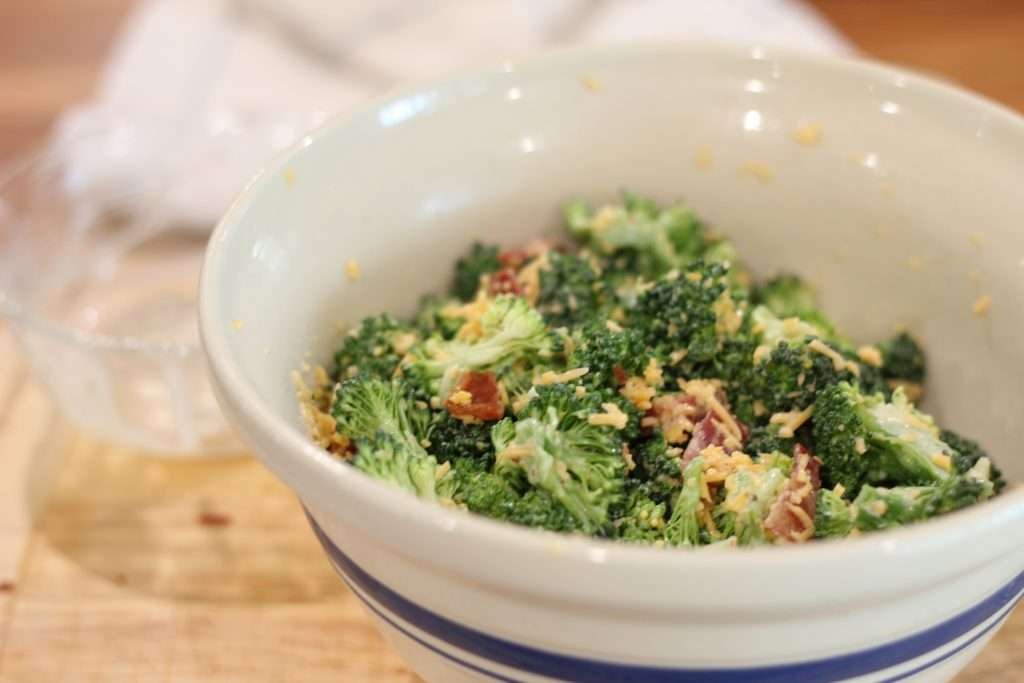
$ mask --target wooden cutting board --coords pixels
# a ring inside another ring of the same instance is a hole
[[[293,681],[409,682],[418,680],[372,627],[361,607],[331,571],[293,496],[256,462],[246,457],[218,460],[156,459],[77,434],[54,414],[41,388],[29,377],[6,330],[0,327],[0,583],[0,682],[47,683],[51,681],[244,681],[248,683]],[[983,654],[958,680],[964,683],[990,683],[1024,679],[1024,609],[1020,609]]]

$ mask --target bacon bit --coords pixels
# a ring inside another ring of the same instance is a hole
[[[814,516],[816,508],[817,493],[820,488],[820,473],[821,461],[799,443],[794,449],[794,462],[790,477],[772,506],[764,524],[765,530],[779,543],[804,542],[810,539],[814,532]]]
[[[232,521],[231,517],[227,514],[213,511],[200,511],[197,517],[197,521],[201,526],[210,527],[226,527],[230,525]]]
[[[722,446],[724,442],[721,432],[718,428],[716,418],[711,413],[707,413],[694,428],[692,436],[689,441],[682,457],[682,466],[684,467],[710,446]]]
[[[12,593],[15,589],[15,582],[5,580],[0,582],[0,593]]]
[[[530,258],[525,249],[506,249],[499,252],[497,258],[503,268],[508,269],[518,269]]]
[[[516,270],[512,268],[506,267],[492,274],[488,283],[488,293],[493,296],[504,294],[509,294],[518,296],[522,294],[522,288],[518,280]]]
[[[491,372],[468,371],[461,375],[452,394],[445,403],[446,408],[452,416],[463,420],[472,419],[483,421],[491,421],[501,419],[505,411],[495,374]]]
[[[625,371],[620,365],[615,365],[612,369],[612,373],[614,378],[618,385],[625,385],[629,378],[628,374]]]
[[[716,418],[726,430],[725,435],[735,441],[735,448],[740,448],[745,441],[749,430],[732,416],[726,404],[721,382],[717,380],[693,380],[688,382],[681,382],[680,387],[689,395],[694,396],[702,407],[706,407]]]

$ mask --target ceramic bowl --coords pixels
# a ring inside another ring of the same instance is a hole
[[[326,360],[336,342],[335,323],[382,311],[409,313],[422,293],[443,288],[455,256],[476,239],[514,244],[559,228],[559,204],[573,196],[609,201],[624,187],[665,200],[682,198],[732,238],[757,273],[794,270],[810,277],[844,328],[874,340],[903,325],[922,337],[932,356],[927,408],[951,427],[981,439],[1015,482],[1024,479],[1020,445],[1024,432],[1024,121],[1012,112],[953,87],[876,64],[794,55],[761,48],[638,45],[572,51],[456,77],[391,97],[315,132],[263,171],[237,200],[211,239],[200,288],[201,329],[223,410],[261,460],[297,493],[337,571],[415,669],[427,680],[716,681],[943,680],[966,664],[1003,623],[1024,590],[1024,491],[1015,487],[991,502],[915,527],[838,542],[738,551],[661,550],[539,532],[433,506],[377,482],[316,448],[305,436],[288,373],[306,361]],[[345,276],[349,258],[362,265],[358,282]],[[982,295],[992,299],[985,316],[971,311]]]

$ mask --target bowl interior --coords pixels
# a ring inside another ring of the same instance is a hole
[[[559,205],[575,195],[600,203],[626,188],[664,201],[682,199],[734,241],[753,270],[761,276],[788,269],[809,276],[844,330],[859,341],[877,341],[903,326],[923,339],[931,358],[927,406],[944,424],[981,440],[1013,479],[1024,479],[1024,462],[1015,448],[1024,433],[1019,418],[1024,411],[1024,192],[1024,124],[1012,114],[955,90],[880,67],[753,51],[678,46],[564,54],[524,68],[511,65],[399,96],[307,138],[297,150],[270,167],[240,200],[215,239],[225,243],[212,270],[208,267],[210,301],[204,304],[252,393],[301,430],[289,373],[307,360],[324,362],[337,342],[337,326],[379,311],[409,313],[422,293],[443,289],[455,257],[475,239],[513,244],[560,229]],[[991,309],[982,317],[971,312],[982,295],[991,297]],[[347,260],[357,260],[363,276],[354,282],[345,273]]]

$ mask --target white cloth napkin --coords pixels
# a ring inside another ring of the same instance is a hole
[[[126,23],[108,63],[95,99],[62,115],[52,142],[54,152],[66,163],[68,188],[101,207],[155,184],[162,188],[161,220],[208,230],[259,164],[325,118],[395,86],[431,77],[458,67],[516,58],[550,46],[635,39],[706,39],[793,47],[821,53],[850,52],[848,44],[823,20],[797,0],[381,0],[143,0]]]

